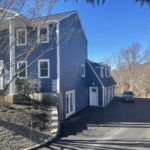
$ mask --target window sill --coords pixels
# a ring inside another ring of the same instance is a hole
[[[47,79],[51,77],[48,76],[46,77],[37,77],[40,79]]]
[[[15,46],[26,46],[28,44],[18,44]]]

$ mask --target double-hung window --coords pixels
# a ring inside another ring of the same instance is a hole
[[[19,78],[27,78],[27,61],[19,61],[17,62],[18,74]]]
[[[40,59],[42,60],[38,60],[38,78],[49,78],[50,74],[50,66],[49,59]]]
[[[39,27],[38,30],[38,42],[41,43],[48,43],[49,41],[49,26],[42,26],[44,27]]]
[[[16,30],[17,42],[17,46],[26,45],[27,43],[27,30],[23,28],[22,29],[18,29]]]
[[[81,77],[85,77],[85,65],[83,63],[81,66]]]

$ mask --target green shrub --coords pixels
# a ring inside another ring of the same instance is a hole
[[[22,97],[24,99],[29,98],[29,96],[31,93],[31,88],[29,87],[31,87],[29,82],[25,79],[21,79],[17,78],[16,81],[16,88],[18,95]]]

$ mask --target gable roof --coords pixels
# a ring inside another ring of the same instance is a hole
[[[43,21],[47,20],[52,21],[59,21],[67,17],[68,17],[73,14],[77,13],[77,12],[75,9],[74,11],[64,12],[63,13],[51,14],[47,16],[44,16],[33,19],[33,20],[38,21]]]
[[[116,84],[116,83],[111,75],[108,77],[104,77],[106,76],[102,77],[100,71],[100,69],[101,67],[106,68],[110,68],[108,66],[94,62],[88,60],[88,64],[90,64],[90,65],[98,78],[99,78],[101,82],[104,86],[104,87],[108,87],[113,85]]]
[[[6,19],[4,20],[9,20],[16,17],[17,16],[19,16],[19,14],[15,11],[8,9],[7,9],[0,7],[0,20],[4,19],[2,20]]]

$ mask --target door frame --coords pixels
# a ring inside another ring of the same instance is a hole
[[[69,90],[71,91],[66,91],[65,93],[65,97],[66,105],[65,103],[66,108],[65,106],[66,110],[66,118],[67,118],[76,112],[75,107],[75,99],[76,101],[75,96],[75,90]],[[72,101],[73,107],[73,111],[71,111],[71,104],[70,106],[71,102],[70,95],[72,94]],[[68,103],[69,109],[68,107],[69,112],[67,114],[67,95],[68,97]]]
[[[89,105],[92,106],[99,106],[98,97],[98,86],[90,86],[89,89]],[[93,87],[95,90],[96,88],[96,96],[97,94],[96,98],[97,96],[96,101],[96,105],[94,105],[92,104],[93,100],[94,99],[90,97],[93,97],[91,95]]]

